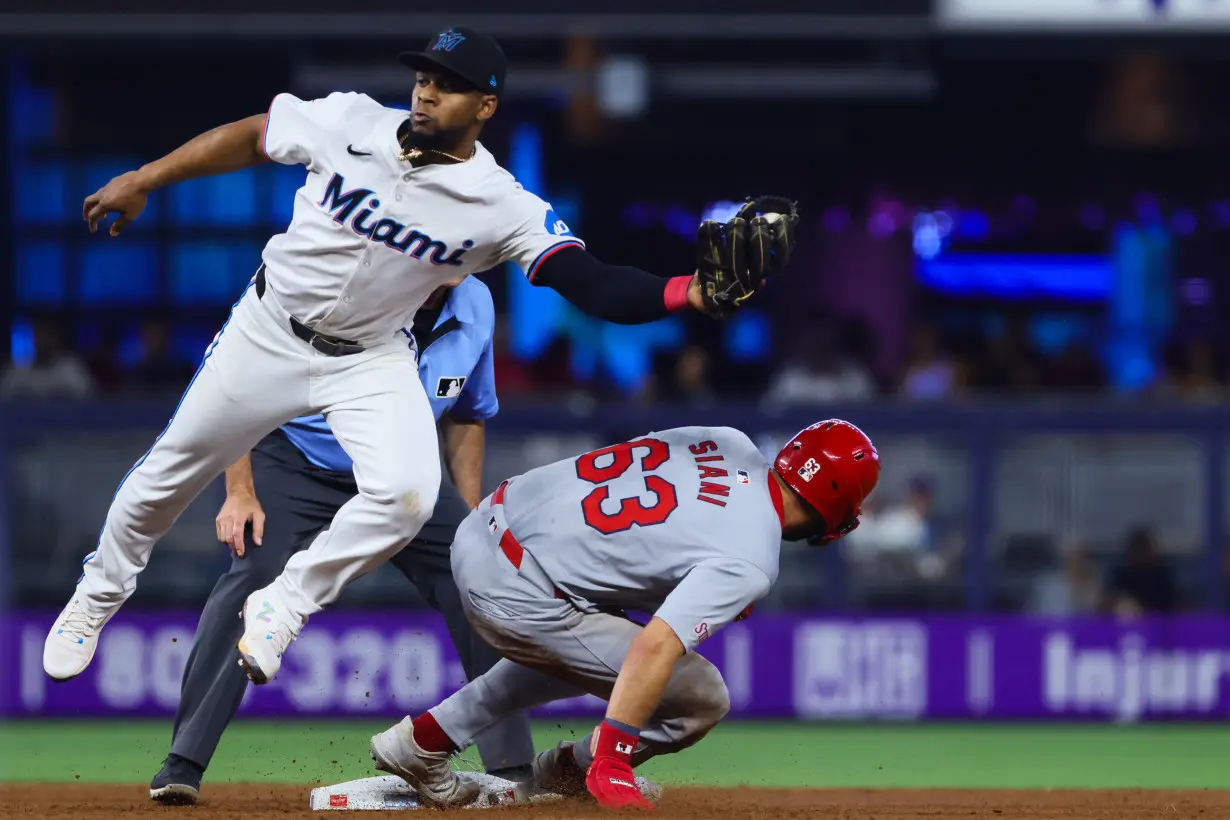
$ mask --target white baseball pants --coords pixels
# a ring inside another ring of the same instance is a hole
[[[432,514],[441,481],[437,435],[433,412],[418,376],[414,353],[406,336],[399,333],[352,356],[325,357],[291,332],[289,317],[269,288],[260,298],[251,284],[212,342],[165,430],[122,480],[111,505],[95,552],[86,559],[79,589],[86,594],[86,607],[99,615],[115,609],[131,595],[157,541],[204,488],[267,433],[298,416],[323,412],[338,441],[353,460],[359,494],[339,510],[331,523],[310,546],[293,557],[272,588],[297,615],[306,618],[335,600],[346,583],[379,565],[410,541]]]

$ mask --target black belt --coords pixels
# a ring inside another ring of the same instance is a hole
[[[355,341],[342,339],[315,332],[292,316],[288,318],[290,327],[295,336],[306,342],[316,350],[326,356],[337,357],[351,355],[363,352],[364,347]],[[258,299],[262,299],[266,288],[265,267],[262,263],[256,274],[255,286]]]

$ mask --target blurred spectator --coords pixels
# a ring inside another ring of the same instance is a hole
[[[911,349],[900,387],[900,394],[909,399],[930,400],[949,398],[959,389],[961,380],[960,366],[951,356],[942,351],[938,333],[932,324],[923,324],[915,331],[911,343]]]
[[[50,320],[41,319],[34,322],[34,358],[29,364],[10,363],[0,378],[0,399],[16,399],[85,398],[93,392],[94,384],[86,367],[80,359],[67,348],[58,329]]]
[[[948,571],[952,556],[942,549],[938,536],[934,511],[934,492],[932,480],[917,476],[911,481],[904,498],[898,502],[881,508],[870,499],[864,508],[859,527],[847,536],[850,559],[865,565],[869,564],[895,575],[932,579],[940,578]]]
[[[529,367],[535,398],[577,398],[589,395],[589,391],[573,376],[574,354],[573,342],[569,336],[561,334],[555,337],[538,359],[531,363]]]
[[[1176,61],[1159,52],[1142,52],[1123,55],[1110,64],[1110,70],[1091,111],[1090,135],[1095,143],[1104,146],[1135,149],[1185,146],[1200,135],[1199,117],[1193,106],[1185,76]]]
[[[90,353],[86,360],[87,367],[100,392],[106,395],[112,395],[120,391],[124,384],[125,374],[121,359],[121,351],[122,335],[118,327],[106,326],[101,332],[98,344]]]
[[[1225,612],[1230,612],[1230,543],[1222,552],[1222,563],[1224,606]]]
[[[714,395],[709,385],[710,357],[706,349],[698,345],[690,345],[682,350],[676,358],[672,388],[664,398],[690,405],[709,405],[714,401]]]
[[[994,392],[1020,392],[1032,389],[1037,385],[1041,362],[1037,351],[1030,341],[1026,316],[1018,314],[1009,318],[1005,332],[992,337],[984,347],[977,369],[976,385],[979,389]]]
[[[925,550],[931,545],[930,524],[933,494],[930,482],[917,477],[911,483],[905,497],[898,503],[888,505],[880,510],[870,504],[861,519],[860,526],[848,538],[877,551],[917,552]]]
[[[142,329],[142,356],[133,369],[131,375],[133,385],[144,392],[153,393],[182,392],[192,378],[194,369],[191,363],[180,357],[176,356],[171,346],[170,326],[167,322],[154,320],[146,323]]]
[[[1117,615],[1134,615],[1144,613],[1171,613],[1179,608],[1178,592],[1172,568],[1165,562],[1160,553],[1155,534],[1147,527],[1137,527],[1128,536],[1126,562],[1115,568],[1109,582],[1110,608]]]
[[[1028,604],[1028,611],[1034,614],[1052,616],[1068,616],[1094,613],[1099,608],[1103,600],[1102,583],[1096,568],[1089,559],[1083,544],[1069,546],[1065,552],[1061,568],[1043,574],[1035,583]]]
[[[1073,341],[1066,345],[1058,357],[1048,363],[1044,384],[1049,389],[1065,392],[1090,392],[1104,389],[1107,384],[1106,371],[1089,346]]]
[[[821,321],[807,326],[799,335],[792,353],[794,358],[776,373],[770,384],[763,403],[769,407],[787,405],[866,401],[875,397],[876,385],[869,369],[840,348],[837,327],[833,321]]]
[[[1217,354],[1209,342],[1201,340],[1191,340],[1184,343],[1173,343],[1167,346],[1163,354],[1164,372],[1155,390],[1160,397],[1192,402],[1219,401],[1225,396],[1225,387],[1222,377],[1222,365]]]
[[[500,396],[508,398],[525,396],[533,393],[533,378],[528,366],[514,355],[510,347],[509,334],[507,323],[498,320],[493,341],[493,366],[497,388]]]

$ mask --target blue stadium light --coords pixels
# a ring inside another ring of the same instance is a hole
[[[1115,280],[1114,268],[1110,260],[1102,256],[1030,254],[949,254],[935,258],[918,260],[917,272],[921,282],[932,289],[954,297],[985,297],[1009,299],[1026,299],[1049,298],[1064,301],[1084,301],[1107,300],[1111,295]]]
[[[11,358],[14,365],[20,368],[29,367],[33,363],[36,353],[35,349],[33,325],[28,319],[16,319],[13,324],[11,330]]]
[[[978,211],[967,211],[961,213],[957,225],[956,232],[961,238],[976,241],[986,240],[990,234],[990,220],[984,212]]]

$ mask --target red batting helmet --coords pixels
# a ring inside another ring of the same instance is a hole
[[[852,423],[831,418],[809,426],[794,436],[777,455],[774,468],[786,484],[807,502],[825,521],[825,529],[814,543],[827,543],[843,536],[858,526],[863,500],[875,489],[880,471],[880,462],[877,450],[867,435]]]

